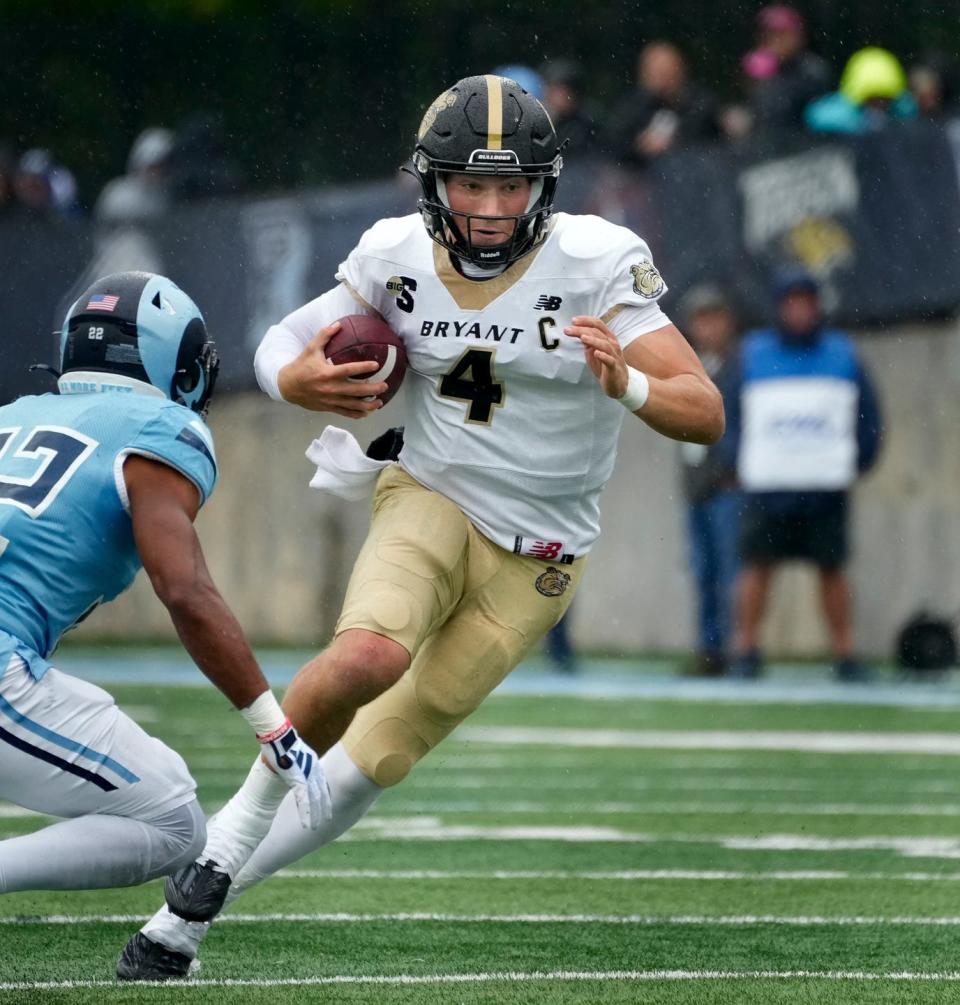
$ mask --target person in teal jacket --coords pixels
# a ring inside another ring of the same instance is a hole
[[[916,104],[908,88],[907,78],[902,66],[893,53],[878,47],[866,47],[853,54],[846,65],[837,91],[814,100],[806,108],[804,116],[807,127],[816,132],[851,134],[859,134],[884,128],[893,121],[916,118],[917,114]]]

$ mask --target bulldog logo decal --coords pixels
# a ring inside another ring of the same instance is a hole
[[[664,281],[656,268],[651,261],[644,259],[639,263],[631,267],[630,271],[633,278],[633,289],[635,293],[646,299],[652,299],[660,295],[664,288]]]
[[[571,580],[571,576],[553,566],[549,566],[546,570],[537,577],[535,584],[537,591],[542,595],[548,597],[557,597],[563,594]]]

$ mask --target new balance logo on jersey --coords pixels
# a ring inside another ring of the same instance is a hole
[[[538,299],[535,305],[535,310],[557,311],[563,302],[561,297],[546,295],[541,295]]]
[[[562,564],[572,564],[576,556],[565,551],[565,543],[561,541],[550,541],[526,538],[518,535],[514,540],[513,554],[523,555],[549,561],[556,561]]]

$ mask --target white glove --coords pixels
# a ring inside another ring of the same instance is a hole
[[[264,760],[293,792],[301,824],[305,829],[318,830],[323,822],[332,819],[332,799],[327,780],[317,754],[299,735],[287,718],[282,726],[267,734],[257,736]]]
[[[271,691],[267,690],[240,712],[252,728],[261,746],[263,759],[293,792],[301,824],[305,829],[318,830],[324,821],[332,818],[332,801],[329,787],[317,754],[299,735],[281,708]]]

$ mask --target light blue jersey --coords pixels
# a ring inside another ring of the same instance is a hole
[[[113,599],[130,585],[141,565],[134,541],[122,471],[124,457],[135,454],[163,461],[193,481],[204,503],[214,488],[217,472],[211,434],[198,414],[163,397],[115,391],[25,397],[0,408],[0,673],[14,653],[20,654],[37,680],[48,670],[47,660],[62,636],[99,604]]]

